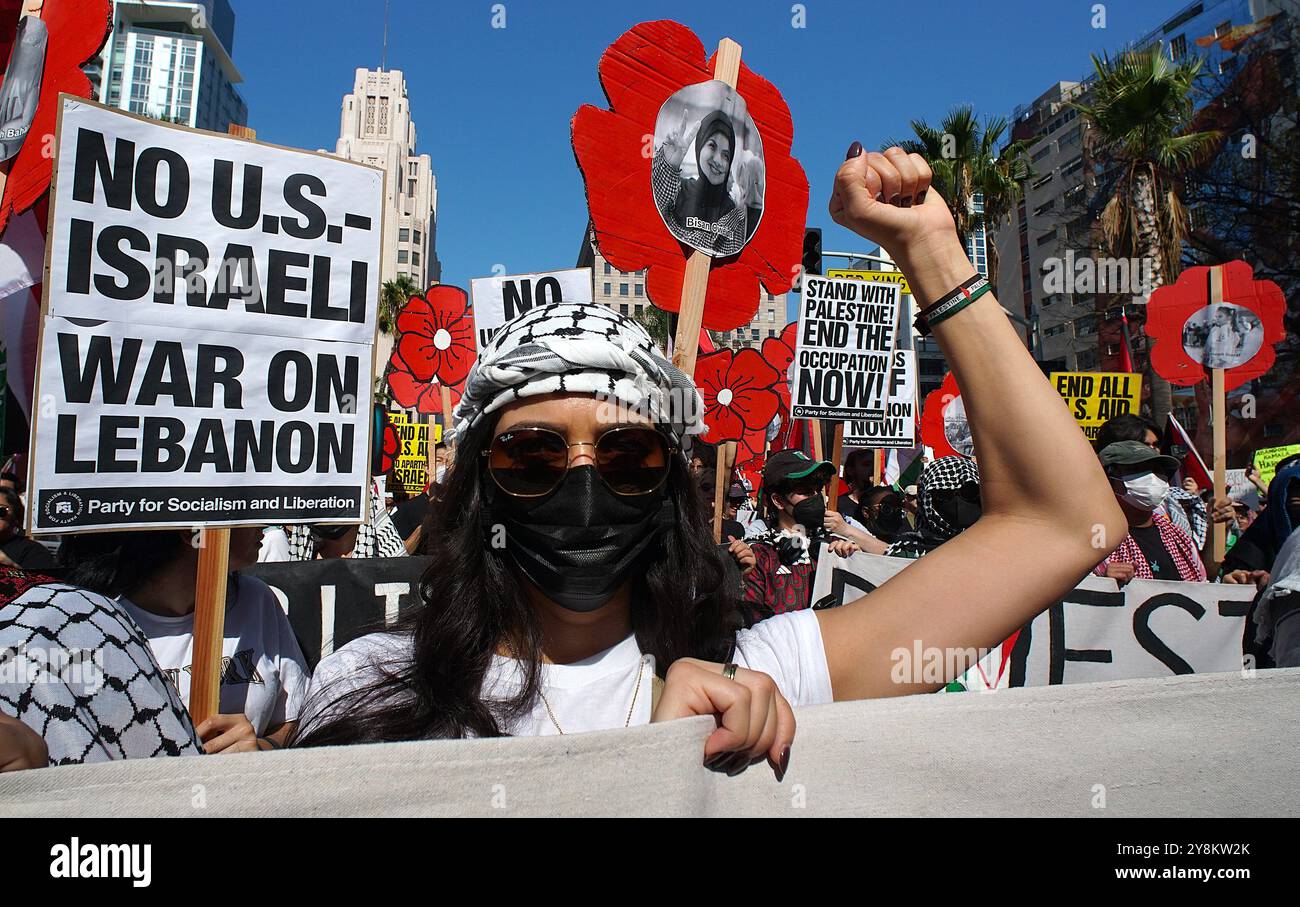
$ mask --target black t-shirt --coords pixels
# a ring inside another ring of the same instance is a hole
[[[25,536],[16,536],[0,546],[0,550],[11,560],[21,568],[25,570],[46,570],[56,566],[56,561],[45,546]]]
[[[1155,523],[1146,527],[1130,527],[1130,533],[1147,559],[1154,577],[1159,580],[1178,581],[1182,578],[1172,557],[1166,548]]]
[[[849,494],[843,494],[838,497],[836,510],[844,517],[859,520],[859,512],[860,502],[852,499]]]
[[[423,522],[428,511],[429,501],[427,494],[422,493],[397,506],[391,517],[391,523],[405,542]]]

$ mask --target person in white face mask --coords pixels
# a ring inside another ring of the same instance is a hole
[[[1106,446],[1098,454],[1129,527],[1128,534],[1116,549],[1092,571],[1096,574],[1111,577],[1122,585],[1135,578],[1193,582],[1206,581],[1207,575],[1192,538],[1157,510],[1169,492],[1169,478],[1180,465],[1174,457],[1162,455],[1138,441],[1119,441]]]

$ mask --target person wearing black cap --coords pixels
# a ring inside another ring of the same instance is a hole
[[[787,450],[771,455],[764,468],[761,500],[768,529],[748,539],[756,559],[756,567],[745,576],[744,607],[746,623],[751,625],[775,615],[809,607],[820,542],[827,541],[832,552],[844,558],[858,550],[858,545],[847,540],[829,537],[824,530],[826,504],[823,493],[828,482],[836,473],[832,463],[810,459],[800,451]]]
[[[1110,577],[1122,585],[1135,578],[1196,582],[1206,581],[1206,572],[1193,539],[1157,510],[1169,492],[1169,479],[1180,465],[1177,459],[1159,453],[1139,441],[1118,441],[1103,447],[1098,456],[1129,525],[1128,533],[1118,547],[1094,569],[1093,573]]]

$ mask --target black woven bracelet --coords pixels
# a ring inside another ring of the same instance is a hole
[[[928,336],[930,332],[930,319],[942,320],[944,316],[958,307],[964,307],[965,303],[977,294],[982,295],[990,286],[986,277],[977,273],[958,287],[918,313],[914,321],[914,326],[921,336]]]

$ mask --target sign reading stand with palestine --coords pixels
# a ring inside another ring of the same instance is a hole
[[[370,445],[374,335],[379,283],[383,171],[339,159],[151,121],[61,95],[57,155],[49,219],[48,255],[31,454],[33,483],[30,525],[35,533],[116,527],[149,528],[362,520],[365,514]]]
[[[1089,441],[1095,441],[1102,424],[1117,415],[1138,413],[1140,406],[1142,376],[1138,373],[1052,372],[1049,379],[1061,395]]]
[[[795,419],[876,420],[885,417],[891,359],[894,346],[899,294],[898,285],[807,276],[803,279],[796,340],[794,391],[790,416]]]
[[[892,354],[887,413],[881,420],[868,420],[850,421],[846,423],[843,444],[848,447],[889,448],[911,448],[915,446],[916,411],[917,407],[917,372],[916,353],[911,350],[895,350]]]
[[[593,302],[592,271],[589,267],[519,275],[476,278],[471,281],[471,297],[474,314],[478,349],[483,349],[499,328],[522,313],[541,305],[559,303],[589,303]]]

